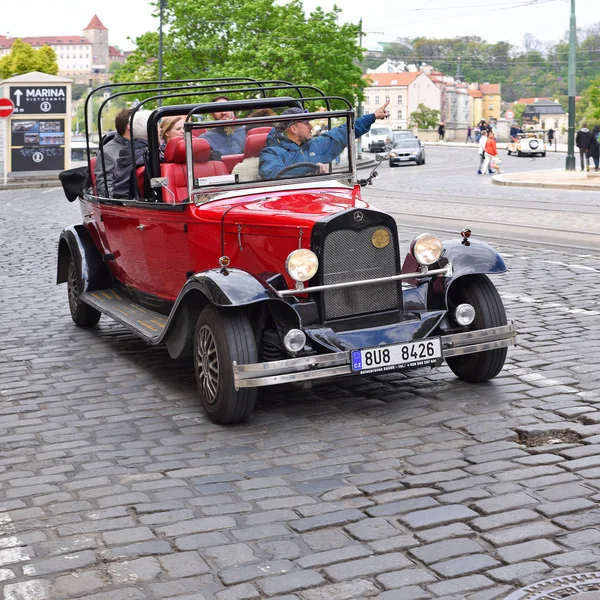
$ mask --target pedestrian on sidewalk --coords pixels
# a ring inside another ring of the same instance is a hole
[[[488,135],[487,141],[485,147],[485,157],[483,165],[482,174],[492,173],[493,171],[489,169],[490,165],[494,160],[498,158],[497,146],[494,133],[490,132]],[[498,166],[496,173],[502,173]]]
[[[592,128],[590,143],[588,149],[588,158],[592,158],[594,162],[595,172],[600,171],[600,139],[599,141],[600,133],[600,126],[597,125]]]
[[[441,121],[438,127],[438,135],[439,141],[444,141],[445,131],[444,123],[442,122]]]
[[[485,159],[485,150],[488,139],[486,129],[481,129],[481,136],[479,142],[479,149],[480,161],[477,174],[482,175],[483,173],[482,169]]]
[[[581,171],[589,171],[589,162],[588,149],[591,142],[592,134],[587,127],[587,123],[583,123],[581,129],[577,132],[575,142],[579,149],[581,166]],[[585,159],[585,166],[584,163],[584,157]]]
[[[472,143],[474,143],[474,141],[472,137],[472,129],[470,125],[468,125],[467,132],[467,137],[465,143],[468,143],[469,141]]]
[[[555,133],[553,129],[551,128],[547,131],[547,135],[548,143],[550,147],[553,145],[554,139],[554,135]]]

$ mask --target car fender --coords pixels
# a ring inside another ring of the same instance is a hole
[[[96,247],[88,230],[84,225],[78,224],[64,229],[59,237],[57,271],[57,284],[67,282],[69,261],[72,256],[78,269],[80,293],[111,287],[111,278],[100,253]]]
[[[225,309],[246,308],[258,315],[262,315],[261,308],[265,308],[280,329],[301,328],[301,320],[299,315],[288,302],[282,299],[272,286],[252,274],[240,269],[212,269],[192,275],[182,289],[171,311],[163,340],[166,344],[170,355],[174,358],[189,353],[196,321],[202,309],[209,304]]]
[[[419,285],[409,293],[404,292],[405,302],[409,301],[414,308],[447,309],[447,295],[452,285],[462,277],[475,274],[499,274],[508,270],[502,257],[495,249],[486,243],[478,240],[469,240],[469,245],[463,244],[461,240],[451,240],[443,242],[442,256],[437,266],[433,264],[431,268],[443,267],[449,262],[452,267],[451,275],[434,277],[425,285]],[[416,260],[410,254],[406,257],[403,267],[403,272],[419,271],[419,266]]]

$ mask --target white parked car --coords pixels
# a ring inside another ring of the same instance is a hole
[[[371,126],[371,130],[361,137],[363,149],[364,148],[371,152],[375,152],[384,151],[386,148],[387,139],[392,139],[393,135],[393,131],[390,127],[380,126]]]
[[[517,154],[517,156],[530,155],[537,155],[546,156],[547,146],[544,142],[543,137],[543,133],[534,131],[528,131],[517,135],[517,140],[509,143],[507,147],[507,151],[508,155]]]

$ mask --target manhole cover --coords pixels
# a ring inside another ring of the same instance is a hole
[[[560,600],[564,599],[575,600],[600,600],[600,572],[591,572],[558,577],[533,584],[519,590],[506,597],[505,600]]]

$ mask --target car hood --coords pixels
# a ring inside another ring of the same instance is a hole
[[[270,224],[285,227],[312,226],[316,222],[336,213],[352,208],[368,208],[368,204],[360,199],[360,188],[314,188],[309,190],[301,189],[275,190],[242,197],[217,199],[205,205],[201,205],[195,208],[204,218],[223,219],[225,223],[240,223],[260,225]]]

